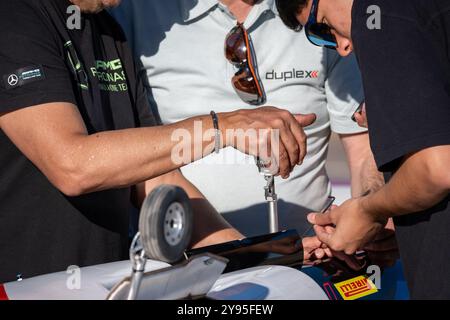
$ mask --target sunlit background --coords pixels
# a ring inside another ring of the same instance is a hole
[[[333,194],[336,198],[336,204],[340,204],[351,196],[350,189],[350,175],[348,167],[344,150],[338,136],[335,134],[333,134],[330,143],[327,164],[327,171],[331,179],[333,188]]]

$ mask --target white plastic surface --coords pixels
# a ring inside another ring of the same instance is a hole
[[[223,275],[215,284],[208,294],[208,298],[220,300],[328,300],[327,296],[318,284],[307,275],[295,269],[281,266],[261,266],[242,270]]]
[[[9,299],[14,300],[105,300],[110,289],[117,283],[125,277],[131,275],[131,265],[130,261],[120,261],[111,263],[93,266],[79,269],[80,281],[80,287],[76,288],[77,283],[72,281],[74,273],[61,272],[45,275],[23,280],[19,282],[11,282],[4,285],[6,293]],[[171,265],[157,261],[148,260],[146,264],[146,271],[157,270]]]
[[[281,266],[263,266],[246,269],[223,275],[217,281],[207,295],[208,298],[222,300],[275,300],[279,299],[296,300],[326,300],[327,296],[318,284],[307,275],[295,269]],[[102,300],[106,298],[110,289],[116,284],[131,273],[131,265],[129,261],[118,262],[88,267],[80,269],[81,280],[79,289],[70,289],[68,285],[72,275],[66,272],[60,272],[28,279],[18,282],[13,282],[3,285],[10,300]],[[146,265],[146,271],[158,270],[170,266],[165,263],[149,260]],[[191,281],[180,282],[171,289],[174,293],[179,291]],[[188,271],[184,276],[189,277],[193,276]],[[200,290],[202,281],[197,281]],[[166,298],[170,298],[170,293],[166,292]],[[142,293],[145,295],[145,289]],[[189,288],[192,290],[197,288]]]

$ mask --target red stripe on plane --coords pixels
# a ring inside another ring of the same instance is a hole
[[[6,293],[4,286],[1,283],[0,286],[0,300],[9,300],[9,299]]]

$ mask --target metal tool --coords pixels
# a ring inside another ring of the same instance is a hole
[[[265,198],[268,203],[269,221],[269,227],[270,233],[274,233],[279,231],[279,223],[277,205],[277,195],[275,191],[275,177],[257,156],[256,162],[259,172],[264,175],[264,178],[266,182],[266,186],[264,187],[265,193]]]
[[[132,273],[130,279],[130,284],[128,293],[127,298],[129,300],[135,300],[138,295],[145,269],[147,258],[143,247],[140,240],[140,233],[138,232],[135,236],[130,247],[130,259],[132,263]]]
[[[328,201],[326,205],[322,211],[321,212],[322,214],[329,210],[333,204],[336,198],[333,196],[329,196],[328,199]],[[308,235],[311,230],[313,229],[313,225],[311,224],[309,228],[301,235],[302,238]]]

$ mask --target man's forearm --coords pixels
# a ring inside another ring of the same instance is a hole
[[[367,133],[358,133],[360,134],[340,135],[341,140],[343,144],[349,166],[351,179],[351,193],[352,197],[359,197],[374,192],[379,189],[384,185],[384,179],[382,175],[378,170],[372,153],[370,149],[369,139]]]
[[[450,186],[449,172],[450,156],[450,147],[445,146],[426,149],[418,152],[408,157],[393,176],[391,180],[382,188],[373,194],[366,197],[362,200],[362,204],[365,210],[371,214],[385,218],[417,212],[427,209],[435,205],[444,199],[449,194]]]
[[[44,174],[55,187],[68,196],[77,196],[86,193],[134,185],[173,170],[203,157],[214,150],[215,132],[212,119],[209,115],[192,118],[166,126],[100,132],[89,135],[80,112],[75,105],[65,102],[56,102],[32,106],[0,115],[0,128],[23,154]],[[303,161],[306,151],[306,136],[302,128],[315,122],[315,115],[293,115],[287,111],[273,107],[262,107],[250,110],[239,110],[218,114],[219,128],[222,132],[222,147],[231,146],[245,153],[277,160],[276,174],[287,177],[295,165]],[[280,133],[279,138],[282,143],[276,145],[280,148],[272,148],[272,134],[276,132]],[[248,129],[252,134],[246,135]]]
[[[204,137],[204,132],[212,127],[212,120],[207,116],[189,119],[172,125],[136,129],[102,132],[93,135],[80,137],[74,144],[78,144],[80,148],[75,148],[78,152],[72,155],[72,160],[80,166],[75,168],[83,173],[83,180],[82,193],[132,185],[152,178],[171,171],[200,158],[212,152],[214,147],[214,135]],[[194,123],[197,123],[197,129],[194,129]],[[194,141],[195,137],[200,137],[198,141]],[[201,123],[202,128],[198,127]],[[177,153],[172,154],[173,150]]]
[[[215,145],[215,133],[213,121],[211,115],[205,115],[192,118],[169,125],[157,127],[122,130],[97,133],[91,136],[79,135],[79,145],[70,138],[71,150],[77,150],[71,155],[78,165],[74,170],[74,176],[82,185],[81,193],[90,192],[133,185],[171,171],[199,159],[213,152]],[[219,126],[221,133],[221,147],[232,146],[247,154],[274,157],[279,159],[278,172],[282,177],[286,177],[298,161],[302,161],[306,151],[306,136],[303,131],[302,125],[308,125],[315,121],[315,115],[293,115],[286,111],[272,107],[262,107],[256,110],[239,110],[217,114]],[[280,132],[280,141],[278,154],[266,154],[263,150],[277,151],[272,149],[271,143],[272,137],[263,133]],[[249,130],[251,134],[247,137],[245,130]]]
[[[60,191],[69,196],[76,196],[86,193],[134,185],[172,170],[212,152],[214,145],[214,133],[212,120],[209,115],[196,117],[170,125],[157,127],[139,128],[100,132],[89,135],[78,109],[74,104],[62,103],[50,103],[17,110],[0,116],[0,128],[28,159],[33,162]],[[205,136],[208,129],[211,134]]]
[[[235,229],[222,217],[204,196],[194,185],[183,176],[179,170],[176,170],[157,178],[147,181],[145,185],[145,194],[149,194],[157,185],[166,184],[176,185],[184,189],[190,199],[192,208],[194,213],[194,224],[192,241],[191,243],[192,247],[201,247],[218,243],[239,239],[244,236]]]
[[[378,171],[375,161],[371,152],[370,151],[370,155],[367,156],[366,161],[362,164],[361,169],[359,173],[358,186],[355,193],[352,192],[352,196],[356,197],[373,193],[377,191],[383,187],[385,183],[382,173]]]

